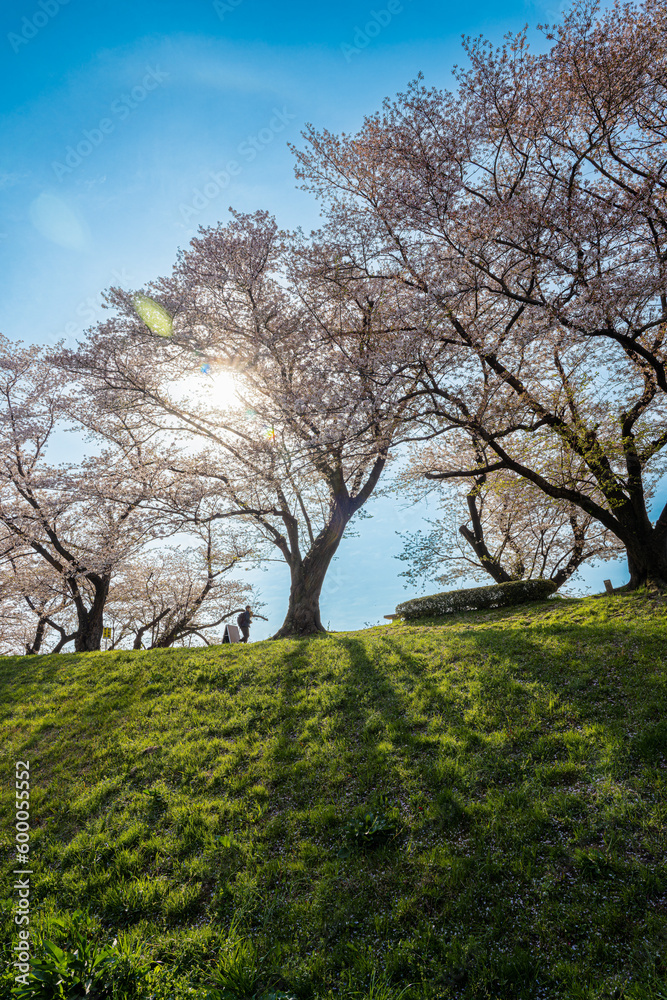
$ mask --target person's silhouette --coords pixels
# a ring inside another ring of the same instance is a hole
[[[242,637],[241,642],[247,643],[249,638],[249,630],[253,614],[250,606],[246,606],[245,611],[240,614],[237,619],[237,623],[242,633]]]

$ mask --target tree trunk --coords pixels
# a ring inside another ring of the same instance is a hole
[[[281,629],[271,638],[308,635],[326,632],[321,622],[319,603],[321,589],[328,566],[317,566],[308,571],[303,561],[292,569],[288,610]]]
[[[101,643],[103,632],[103,621],[102,612],[96,616],[92,614],[93,608],[91,612],[87,613],[83,621],[80,618],[79,625],[79,629],[75,637],[75,652],[99,651],[101,647]]]
[[[341,516],[340,511],[338,516],[321,532],[305,559],[293,558],[291,565],[291,583],[288,610],[281,629],[271,638],[275,639],[291,636],[303,636],[327,632],[321,624],[319,603],[322,586],[331,561],[337,549],[350,516]]]
[[[75,637],[75,652],[100,651],[103,632],[103,620],[104,610],[108,594],[110,581],[109,577],[100,577],[94,584],[94,599],[91,608],[86,610],[81,599],[75,600],[79,627]]]
[[[473,549],[484,569],[498,583],[513,582],[518,578],[509,574],[504,568],[499,561],[493,558],[486,545],[483,540],[483,536],[475,534],[465,525],[459,526],[459,532],[466,540]]]
[[[73,639],[75,639],[77,633],[73,633],[69,635],[66,634],[64,629],[57,626],[53,626],[61,632],[61,638],[51,652],[51,656],[52,655],[59,653],[64,646]]]
[[[667,590],[667,541],[663,532],[658,532],[654,530],[646,537],[633,537],[626,545],[630,581],[624,589],[630,591],[643,587],[647,587],[662,590]]]
[[[44,637],[47,625],[46,616],[40,615],[33,642],[26,644],[26,655],[34,655],[39,653]]]

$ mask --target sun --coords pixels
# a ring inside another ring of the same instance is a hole
[[[237,394],[239,386],[236,374],[228,371],[213,371],[210,365],[205,364],[201,366],[201,374],[200,385],[212,404],[219,407],[229,407],[241,405]]]

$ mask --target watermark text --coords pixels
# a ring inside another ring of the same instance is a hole
[[[12,952],[16,983],[27,986],[30,969],[30,934],[29,930],[30,918],[30,876],[32,872],[29,859],[30,849],[30,765],[29,761],[17,761],[15,765],[15,785],[16,793],[15,828],[16,868],[12,873],[17,876],[13,886],[16,894],[16,903],[14,909],[14,921],[18,929],[18,941],[13,945]]]

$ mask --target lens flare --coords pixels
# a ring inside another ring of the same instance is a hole
[[[148,296],[136,293],[132,300],[135,311],[149,329],[155,334],[162,337],[171,337],[173,333],[173,325],[172,318],[164,307]]]
[[[237,395],[238,385],[235,375],[229,371],[221,370],[208,362],[204,362],[200,369],[207,375],[207,395],[215,406],[237,408],[240,402]],[[198,383],[201,387],[201,379]]]

